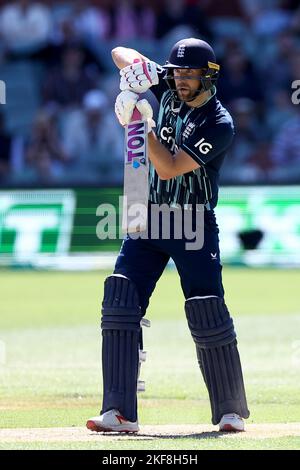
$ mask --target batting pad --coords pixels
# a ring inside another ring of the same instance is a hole
[[[102,332],[102,362],[103,384],[103,396],[102,413],[115,408],[129,421],[137,421],[137,384],[139,364],[139,348],[141,329],[140,323],[142,315],[139,303],[138,293],[134,283],[125,277],[113,275],[107,278],[105,282],[104,293],[104,298],[102,306],[102,320],[101,324]]]
[[[231,413],[235,413],[244,418],[249,418],[249,412],[247,406],[240,359],[237,347],[236,335],[234,330],[233,321],[222,298],[213,296],[204,298],[198,297],[187,300],[185,304],[186,315],[189,327],[196,346],[198,362],[204,378],[209,394],[212,411],[212,424],[218,424],[224,414]]]

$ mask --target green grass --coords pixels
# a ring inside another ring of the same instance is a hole
[[[0,420],[2,428],[27,427],[83,426],[88,416],[98,414],[101,403],[100,336],[100,307],[105,273],[57,273],[17,271],[0,271],[1,296],[0,301],[0,347],[5,345],[5,359],[0,357]],[[300,311],[299,302],[300,270],[256,270],[226,268],[223,272],[227,303],[235,320],[251,415],[249,422],[300,422],[299,374],[300,370]],[[186,324],[183,307],[184,301],[175,271],[167,271],[159,282],[152,299],[147,317],[152,320],[152,328],[145,330],[145,347],[149,354],[142,371],[147,390],[140,398],[139,415],[141,424],[210,423],[210,414],[208,398],[196,361],[194,346]],[[175,448],[189,449],[200,448],[215,449],[234,448],[300,448],[299,438],[289,438],[254,440],[236,437],[234,441],[221,439],[183,439],[130,442],[126,441],[111,442],[112,448],[170,449]],[[0,448],[101,448],[101,443],[24,443],[0,444]]]
[[[0,444],[0,450],[95,450],[102,451],[101,456],[108,456],[109,452],[102,452],[104,451],[121,450],[149,450],[153,451],[158,450],[193,450],[197,451],[206,450],[280,450],[294,450],[300,448],[300,438],[296,437],[265,439],[251,439],[239,438],[235,436],[234,439],[220,438],[206,438],[202,440],[197,438],[191,439],[180,438],[176,439],[157,439],[154,441],[142,441],[137,443],[137,441],[124,441],[120,446],[120,441],[115,442],[111,441],[106,443],[100,442],[74,442],[64,443],[56,442],[46,443],[42,442],[28,443],[14,443]]]
[[[8,271],[0,271],[0,282],[1,290],[0,307],[1,311],[0,322],[0,329],[8,328],[49,326],[93,324],[99,323],[100,313],[100,306],[103,290],[103,281],[108,273],[103,272],[71,273],[60,272]],[[253,315],[270,314],[299,313],[299,300],[300,270],[240,269],[233,269],[224,269],[224,281],[227,303],[234,316],[248,314]],[[148,315],[152,318],[175,319],[184,318],[183,305],[184,301],[177,273],[173,271],[168,271],[162,276],[153,295]]]

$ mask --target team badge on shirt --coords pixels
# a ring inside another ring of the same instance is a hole
[[[188,137],[192,135],[195,130],[196,126],[196,124],[192,122],[190,122],[186,127],[182,135],[182,139],[184,140],[188,138]]]

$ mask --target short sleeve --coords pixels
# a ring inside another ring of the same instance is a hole
[[[165,74],[165,71],[160,65],[156,64],[157,66],[157,70],[159,79],[159,83],[158,84],[151,87],[150,90],[155,96],[160,103],[160,101],[163,95],[169,88],[166,82],[163,78]]]
[[[224,123],[209,125],[197,128],[194,133],[187,138],[180,146],[183,150],[189,154],[195,161],[201,165],[208,163],[211,160],[218,156],[222,153],[227,151],[231,144],[233,139],[234,131],[233,125],[230,122]]]

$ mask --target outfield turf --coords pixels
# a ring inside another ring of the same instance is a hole
[[[100,309],[105,273],[58,273],[22,271],[0,271],[1,296],[0,301],[0,416],[1,428],[84,426],[88,416],[98,414],[101,402],[100,339]],[[235,320],[251,415],[249,423],[300,423],[300,308],[299,304],[300,270],[255,270],[226,268],[223,273],[227,304]],[[141,424],[197,424],[210,422],[210,412],[207,394],[197,365],[193,343],[186,324],[183,307],[184,302],[177,275],[174,271],[167,271],[159,282],[152,299],[147,317],[152,321],[152,328],[145,330],[145,348],[148,352],[147,362],[142,369],[142,378],[146,380],[146,392],[140,396],[139,416]],[[279,448],[300,449],[300,436],[258,439],[236,438],[232,439],[198,438],[184,438],[145,440],[118,440],[82,442],[52,442],[0,443],[0,448],[41,448],[172,449]]]

